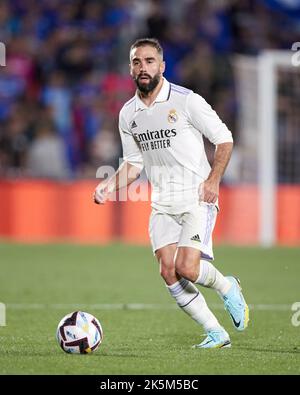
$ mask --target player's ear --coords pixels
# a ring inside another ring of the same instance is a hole
[[[163,60],[160,64],[160,73],[163,74],[165,70],[166,65],[164,61]]]

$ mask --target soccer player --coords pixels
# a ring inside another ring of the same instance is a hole
[[[230,337],[207,305],[205,299],[195,284],[214,289],[222,299],[236,329],[242,331],[248,326],[249,310],[242,294],[239,280],[232,276],[225,277],[213,266],[212,234],[218,211],[219,185],[231,155],[233,144],[232,134],[207,102],[199,95],[185,88],[168,82],[163,76],[165,65],[162,47],[156,39],[144,38],[136,41],[130,48],[130,73],[137,86],[136,95],[124,105],[119,114],[119,127],[123,150],[123,162],[113,176],[101,182],[95,189],[94,198],[95,203],[102,204],[109,199],[110,193],[128,185],[138,178],[144,167],[152,188],[152,212],[150,217],[149,230],[152,247],[160,266],[160,272],[171,295],[183,311],[204,328],[206,335],[205,339],[199,344],[194,345],[195,348],[219,348],[231,346]],[[202,135],[208,138],[216,147],[213,163],[211,168],[205,153]]]

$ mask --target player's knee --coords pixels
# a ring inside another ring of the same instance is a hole
[[[175,281],[173,280],[177,281],[176,276],[176,274],[174,264],[173,262],[167,262],[161,261],[160,266],[160,274],[161,276],[167,284],[171,284]]]
[[[195,281],[197,276],[197,271],[195,266],[194,263],[187,260],[176,260],[175,267],[176,272],[180,275],[180,276],[192,281]]]

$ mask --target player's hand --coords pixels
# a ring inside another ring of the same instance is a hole
[[[219,181],[217,180],[211,179],[207,179],[206,181],[200,184],[199,189],[199,201],[202,202],[210,203],[214,204],[217,200],[219,195]]]
[[[94,194],[93,195],[93,199],[96,204],[104,204],[107,200],[109,196],[109,193],[107,184],[101,183],[96,187]]]

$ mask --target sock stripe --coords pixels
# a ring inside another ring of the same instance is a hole
[[[183,278],[182,277],[179,281],[179,282],[183,289],[186,288],[187,284],[188,286],[189,281],[187,279]]]
[[[171,286],[167,286],[167,287],[172,295],[175,295],[181,292],[183,289],[181,285],[182,284],[179,284],[174,287],[173,285]]]
[[[189,284],[189,282],[187,279],[183,278],[181,278],[178,282],[170,286],[167,285],[167,287],[172,296],[176,297],[182,293],[183,293],[186,288]]]
[[[183,308],[187,306],[194,300],[199,296],[199,291],[196,295],[196,296],[193,297],[189,302],[184,305],[179,305],[179,307]]]

